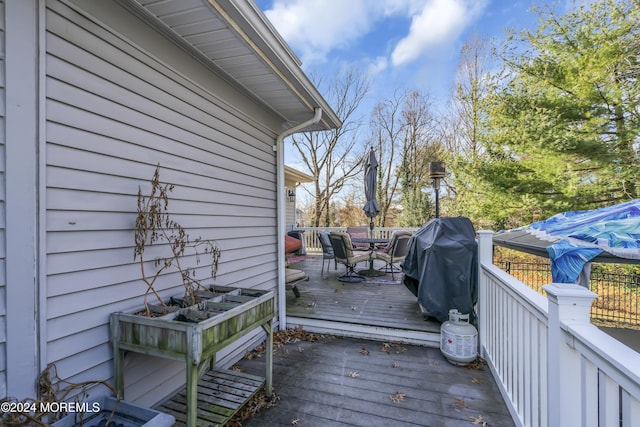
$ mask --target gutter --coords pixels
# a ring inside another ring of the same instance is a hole
[[[277,188],[277,264],[278,270],[277,277],[279,330],[286,329],[286,302],[285,269],[284,237],[286,233],[285,226],[285,211],[286,207],[285,202],[284,186],[285,182],[284,175],[284,152],[283,139],[321,121],[323,111],[321,107],[316,107],[312,118],[291,128],[286,130],[277,136],[275,150],[276,150],[277,172],[276,182]]]

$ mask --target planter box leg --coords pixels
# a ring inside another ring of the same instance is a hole
[[[120,330],[118,326],[117,318],[112,317],[110,323],[111,334],[114,354],[113,353],[114,369],[114,383],[116,391],[117,399],[124,400],[124,352],[120,348]]]
[[[199,371],[198,366],[192,363],[187,363],[187,370],[186,399],[187,413],[186,415],[188,427],[196,427],[197,423],[197,387],[199,378],[198,371]]]
[[[262,326],[265,331],[267,335],[266,361],[265,388],[265,395],[268,401],[272,396],[272,375],[273,353],[273,319],[266,324]]]

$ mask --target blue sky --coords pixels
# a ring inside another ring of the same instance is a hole
[[[396,89],[416,89],[427,92],[436,104],[444,103],[451,91],[460,49],[464,42],[476,34],[486,38],[503,37],[507,28],[519,29],[536,27],[537,19],[529,10],[534,0],[257,0],[257,4],[302,61],[304,70],[309,74],[330,75],[342,67],[355,66],[367,74],[372,85],[366,108],[372,107],[375,102],[390,98]],[[368,111],[362,113],[368,117]]]
[[[595,0],[256,0],[257,5],[262,9],[269,20],[302,61],[304,71],[309,75],[321,76],[326,82],[342,68],[355,66],[369,77],[370,91],[353,118],[364,124],[356,136],[364,142],[369,136],[366,129],[373,107],[379,102],[392,99],[395,91],[418,90],[429,95],[433,109],[445,113],[452,91],[461,48],[465,42],[477,36],[488,40],[505,38],[507,30],[535,29],[538,25],[538,16],[531,11],[532,5],[555,4],[555,13],[561,15],[579,4],[589,3]],[[301,171],[307,171],[298,152],[289,144],[285,144],[285,163]]]

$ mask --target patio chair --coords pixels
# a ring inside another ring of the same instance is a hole
[[[395,230],[392,234],[390,239],[386,247],[379,251],[374,252],[375,259],[379,259],[385,261],[385,266],[380,270],[387,272],[391,272],[392,276],[392,280],[395,280],[394,272],[401,272],[400,268],[395,266],[394,263],[399,263],[405,260],[408,250],[408,243],[412,235],[411,232],[404,230]]]
[[[347,233],[351,239],[360,238],[365,238],[365,239],[369,237],[369,228],[366,226],[347,226]],[[369,249],[370,244],[365,242],[361,243],[353,243],[353,248],[359,250],[364,250]]]
[[[331,260],[334,260],[334,269],[337,270],[337,261],[335,258],[333,248],[329,236],[329,232],[318,232],[318,238],[320,242],[322,248],[323,254],[323,258],[321,274],[324,279],[324,264],[325,260],[328,260],[327,267],[327,272],[328,274]]]
[[[367,261],[370,259],[369,253],[355,252],[354,251],[350,237],[346,232],[334,232],[329,233],[329,237],[334,252],[335,260],[345,265],[346,269],[346,273],[338,278],[338,281],[354,283],[363,281],[364,277],[357,274],[354,269],[358,262]]]
[[[309,278],[304,271],[295,269],[285,268],[285,287],[292,290],[296,298],[300,297],[300,293],[297,285],[304,281],[308,281]]]

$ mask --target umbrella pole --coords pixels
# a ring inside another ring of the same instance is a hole
[[[373,240],[373,234],[374,224],[373,219],[371,216],[369,239],[370,239],[369,246],[369,253],[370,257],[369,264],[369,269],[363,270],[358,271],[358,274],[364,276],[369,277],[373,277],[382,276],[386,275],[386,272],[374,269],[374,258],[375,244]]]
[[[377,178],[376,176],[378,164],[372,147],[371,147],[365,167],[365,190],[367,201],[364,208],[363,208],[366,214],[370,219],[369,244],[369,269],[359,271],[358,274],[366,276],[378,276],[386,274],[374,269],[374,256],[375,244],[373,236],[374,224],[373,217],[379,214],[379,208],[377,204],[376,197]]]

